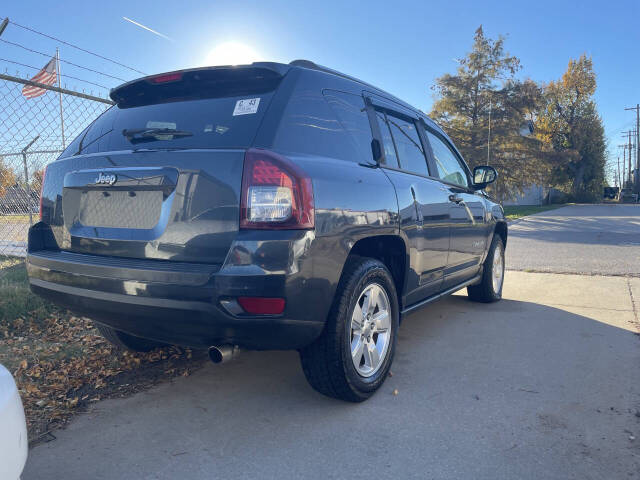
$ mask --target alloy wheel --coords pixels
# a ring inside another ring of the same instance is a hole
[[[501,290],[502,285],[504,277],[504,250],[499,242],[494,252],[492,270],[492,284],[494,293],[498,294]]]
[[[366,286],[359,296],[353,311],[351,321],[351,341],[350,348],[353,364],[360,376],[369,377],[375,374],[383,364],[390,344],[391,336],[391,315],[389,298],[384,288],[374,283]]]

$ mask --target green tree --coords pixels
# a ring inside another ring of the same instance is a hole
[[[496,41],[486,37],[481,26],[475,32],[473,47],[465,57],[458,60],[459,65],[455,75],[446,74],[438,78],[434,87],[435,100],[431,115],[454,141],[470,166],[491,163],[499,172],[499,180],[494,188],[500,198],[510,197],[519,192],[528,185],[543,182],[549,173],[549,168],[540,154],[540,143],[538,139],[521,135],[521,128],[529,121],[533,121],[541,100],[541,91],[537,84],[530,80],[520,81],[514,77],[521,68],[519,59],[507,53],[504,46],[505,39],[501,35]]]
[[[571,60],[566,71],[558,81],[552,81],[544,87],[544,103],[536,123],[537,137],[543,142],[545,155],[553,165],[552,179],[555,185],[567,187],[576,201],[593,201],[600,198],[605,181],[606,145],[602,120],[598,113],[593,98],[596,88],[596,75],[593,69],[592,59],[583,54],[578,60]]]

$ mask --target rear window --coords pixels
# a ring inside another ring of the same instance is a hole
[[[256,96],[229,97],[223,98],[193,100],[126,108],[113,107],[102,115],[73,141],[60,157],[64,157],[79,154],[146,148],[172,149],[197,148],[245,148],[251,145],[273,93],[263,94]]]
[[[113,128],[107,147],[112,150],[144,148],[242,148],[250,146],[271,99],[273,93],[264,93],[253,96],[239,96],[194,100],[150,105],[123,109],[115,107],[118,111],[113,124]]]
[[[120,87],[111,93],[117,104],[102,115],[79,136],[63,153],[63,157],[83,153],[151,148],[157,149],[214,148],[245,148],[251,146],[261,121],[281,78],[275,73],[267,70],[253,68],[187,72],[182,80],[165,85],[154,85],[143,79]]]

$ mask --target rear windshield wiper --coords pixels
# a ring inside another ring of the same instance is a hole
[[[140,129],[125,129],[121,132],[127,139],[133,143],[145,141],[161,140],[157,136],[170,136],[173,138],[162,138],[162,140],[167,140],[179,137],[193,136],[192,132],[167,128],[142,128]]]

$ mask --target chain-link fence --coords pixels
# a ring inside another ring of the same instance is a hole
[[[0,74],[0,260],[5,256],[24,256],[26,251],[27,234],[29,226],[38,221],[40,193],[44,167],[60,155],[63,150],[87,125],[112,104],[109,100],[83,93],[41,84],[6,74]],[[43,95],[33,98],[26,98],[21,91],[25,85],[37,86],[46,90]]]

